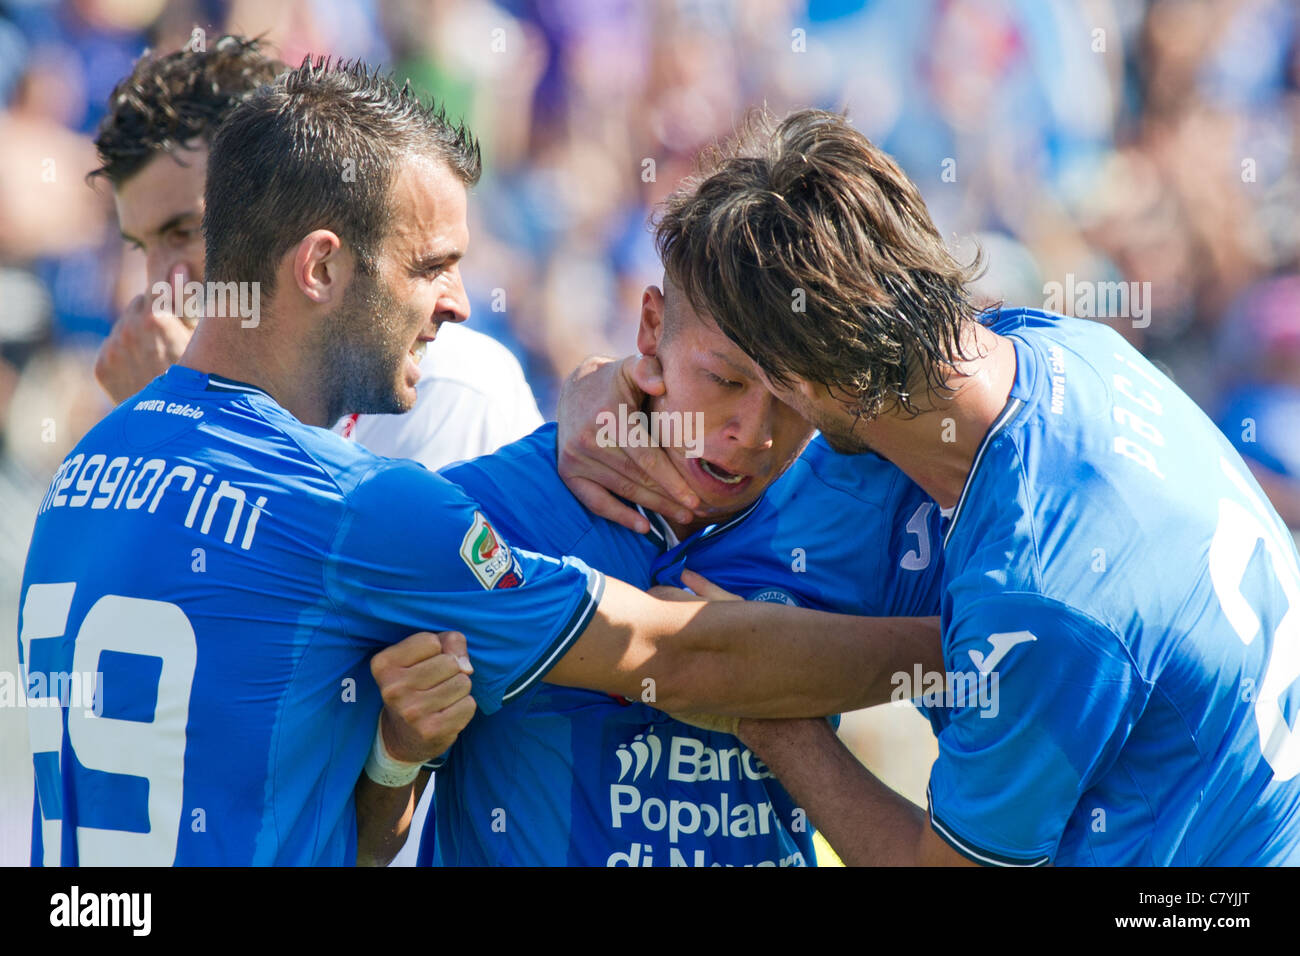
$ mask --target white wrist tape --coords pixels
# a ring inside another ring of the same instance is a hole
[[[397,760],[388,752],[383,739],[381,716],[372,748],[364,768],[365,775],[379,785],[392,788],[407,786],[415,780],[423,765],[424,761],[409,762]]]

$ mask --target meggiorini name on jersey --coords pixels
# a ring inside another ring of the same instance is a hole
[[[78,453],[64,460],[55,474],[38,510],[38,516],[54,508],[134,511],[142,509],[148,514],[154,514],[165,497],[168,501],[189,499],[183,523],[185,528],[196,528],[200,534],[221,533],[226,544],[237,541],[241,549],[248,550],[252,545],[259,520],[269,499],[261,494],[253,501],[246,490],[225,479],[215,482],[216,472],[201,473],[202,469],[190,464],[172,462],[160,457],[151,458]]]

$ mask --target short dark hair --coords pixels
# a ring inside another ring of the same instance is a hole
[[[207,176],[204,223],[207,275],[214,281],[257,281],[265,294],[273,293],[275,269],[284,253],[314,229],[331,229],[353,251],[362,274],[373,275],[390,216],[390,186],[400,160],[413,154],[438,159],[468,188],[478,181],[482,166],[478,143],[463,123],[450,123],[442,107],[422,105],[408,83],[399,88],[391,77],[360,63],[307,57],[299,67],[256,91],[227,118],[213,142]]]
[[[945,389],[946,367],[963,357],[963,326],[976,312],[964,286],[977,273],[979,260],[964,268],[948,252],[917,189],[895,162],[838,114],[809,109],[794,112],[778,121],[764,110],[751,113],[731,140],[704,153],[695,175],[665,201],[656,225],[656,243],[668,277],[684,291],[697,311],[710,317],[775,383],[788,385],[792,375],[852,394],[869,418],[894,405],[913,413],[912,388]]]
[[[259,40],[224,34],[206,51],[186,49],[161,56],[147,50],[136,62],[130,75],[118,83],[110,98],[108,112],[99,125],[95,143],[101,165],[89,177],[104,177],[117,189],[156,155],[171,152],[197,138],[210,143],[218,127],[241,101],[259,86],[271,82],[286,66],[265,54]]]

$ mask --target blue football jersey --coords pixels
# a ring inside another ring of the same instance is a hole
[[[1008,403],[984,440],[945,535],[943,614],[944,653],[955,687],[953,706],[938,714],[940,751],[930,782],[930,817],[936,830],[963,854],[989,864],[1224,865],[1300,863],[1300,739],[1292,729],[1300,699],[1300,574],[1294,544],[1231,444],[1181,390],[1113,331],[1101,325],[1028,310],[1007,310],[988,316],[991,328],[1014,344],[1018,369]]]
[[[681,586],[681,570],[688,568],[747,600],[778,602],[838,613],[872,616],[929,616],[938,614],[941,578],[940,513],[933,500],[893,465],[873,454],[846,456],[835,453],[819,435],[749,511],[703,530],[660,555],[652,567],[653,583]],[[660,537],[672,534],[658,515],[647,514]]]
[[[764,764],[735,737],[686,726],[654,708],[652,685],[636,701],[540,682],[495,714],[478,716],[458,739],[437,779],[436,842],[427,835],[420,855],[424,863],[630,866],[815,864],[811,826]],[[749,510],[676,543],[665,522],[651,514],[653,532],[642,536],[589,513],[567,490],[556,473],[554,424],[494,454],[450,467],[441,473],[481,503],[502,535],[519,546],[578,556],[592,567],[641,587],[678,582],[683,565],[746,597],[870,614],[938,614],[940,582],[937,509],[901,472],[874,456],[852,468],[818,441]]]
[[[324,429],[305,426],[257,388],[175,366],[93,428],[60,466],[40,507],[24,575],[19,635],[35,771],[33,864],[351,864],[356,852],[354,789],[372,742],[381,703],[367,663],[374,652],[416,630],[464,631],[475,668],[473,695],[485,715],[526,692],[590,621],[604,578],[577,561],[538,556],[510,546],[463,491],[413,462],[380,458]]]

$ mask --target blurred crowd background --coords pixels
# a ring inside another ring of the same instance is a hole
[[[83,181],[94,162],[91,139],[112,88],[146,47],[167,51],[226,32],[266,36],[287,63],[321,52],[386,65],[465,116],[484,144],[485,174],[471,201],[471,248],[463,270],[474,308],[471,324],[504,342],[521,360],[545,415],[553,413],[558,382],[585,354],[631,352],[641,290],[661,277],[646,220],[689,168],[697,150],[727,133],[748,106],[846,108],[858,128],[897,157],[920,187],[942,231],[966,257],[978,242],[990,264],[978,291],[991,301],[1072,311],[1081,300],[1052,303],[1048,289],[1080,290],[1090,283],[1136,282],[1126,315],[1102,316],[1169,371],[1252,460],[1287,522],[1300,528],[1300,4],[1293,0],[0,0],[0,614],[11,631],[34,503],[65,453],[109,407],[92,376],[93,354],[126,301],[143,290],[143,267],[119,239],[108,189]]]

